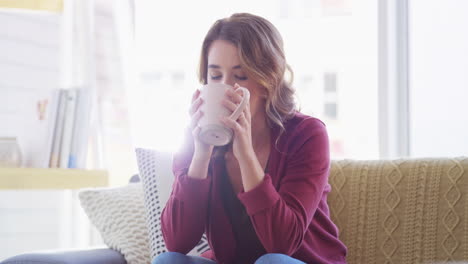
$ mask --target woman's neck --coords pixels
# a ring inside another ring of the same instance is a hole
[[[254,149],[257,149],[258,147],[269,143],[270,137],[270,130],[268,126],[267,119],[267,117],[265,111],[257,111],[251,118],[251,128],[252,142]]]

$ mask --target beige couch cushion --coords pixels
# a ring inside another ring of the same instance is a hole
[[[468,158],[459,158],[455,159],[430,159],[383,161],[333,161],[329,180],[333,188],[328,197],[332,218],[340,230],[340,238],[348,246],[348,263],[429,263],[468,260]]]

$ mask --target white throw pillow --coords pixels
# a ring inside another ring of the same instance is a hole
[[[167,251],[162,235],[160,219],[162,210],[170,196],[174,176],[172,170],[172,154],[155,151],[156,150],[137,148],[136,152],[140,178],[143,184],[144,199],[147,215],[147,222],[149,233],[149,240],[151,255],[152,259],[161,253]],[[197,256],[209,249],[209,246],[205,234],[194,249],[187,254]]]
[[[132,183],[123,187],[109,188],[99,188],[82,190],[79,194],[81,205],[91,221],[99,231],[105,244],[110,248],[120,252],[124,257],[128,264],[147,264],[151,261],[148,237],[148,230],[146,224],[145,209],[143,199],[142,183]]]

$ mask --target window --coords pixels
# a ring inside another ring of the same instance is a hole
[[[199,85],[196,74],[202,41],[209,28],[217,19],[225,17],[237,12],[247,12],[263,16],[272,22],[279,30],[284,40],[286,56],[294,72],[294,86],[297,91],[298,102],[302,112],[317,117],[325,122],[329,131],[332,158],[378,158],[377,89],[378,79],[377,68],[377,2],[369,0],[363,1],[337,0],[252,1],[242,0],[220,4],[219,1],[207,0],[184,2],[184,7],[180,8],[182,4],[176,1],[154,1],[146,0],[136,2],[136,25],[137,65],[140,73],[137,87],[132,89],[133,135],[136,144],[168,151],[175,150],[182,140],[183,130],[188,121],[188,108],[192,94]]]
[[[466,14],[468,7],[468,2],[464,1],[421,2],[417,1],[410,1],[409,11],[410,37],[410,58],[409,73],[411,82],[410,101],[411,124],[410,129],[410,155],[416,157],[441,157],[466,156],[468,152],[468,108],[467,104],[468,92],[468,78],[466,74],[468,67],[468,33],[466,29],[468,22]]]

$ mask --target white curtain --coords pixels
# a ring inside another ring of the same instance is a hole
[[[90,120],[88,157],[86,167],[92,169],[98,168],[109,170],[111,185],[122,185],[126,183],[132,174],[136,173],[136,165],[129,165],[129,160],[134,160],[134,153],[130,138],[129,121],[126,91],[131,84],[132,69],[131,64],[131,52],[133,44],[133,5],[131,0],[118,0],[114,1],[102,0],[65,0],[64,5],[64,52],[63,61],[64,69],[62,83],[65,87],[78,87],[89,90],[92,95],[92,110],[90,114]]]
[[[62,22],[62,70],[61,87],[77,87],[85,90],[92,96],[89,112],[89,137],[82,143],[88,145],[87,159],[85,167],[89,169],[106,169],[109,173],[110,185],[124,185],[136,171],[135,159],[130,134],[126,90],[131,84],[131,52],[133,40],[133,7],[132,0],[65,0]],[[88,247],[103,243],[98,234],[91,226],[79,204],[76,192],[70,192],[67,204],[72,204],[71,209],[63,210],[62,219],[66,224],[62,231],[61,243],[62,247]]]

